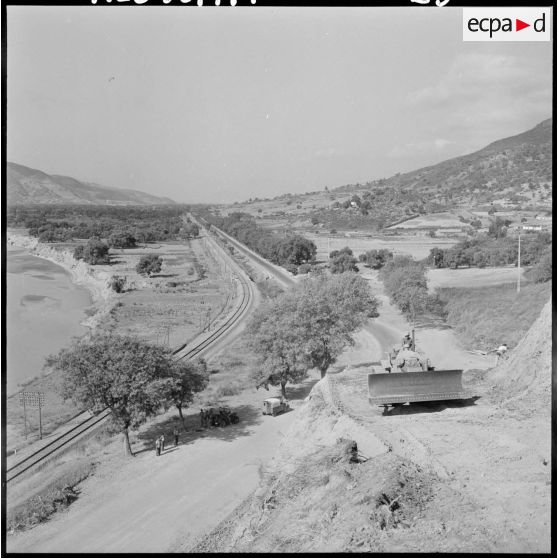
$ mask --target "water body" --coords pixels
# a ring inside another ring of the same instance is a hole
[[[46,356],[57,353],[59,349],[68,346],[75,336],[82,336],[88,329],[80,324],[87,316],[84,310],[92,305],[90,293],[84,288],[73,284],[68,273],[62,267],[47,260],[33,256],[24,250],[16,247],[8,247],[6,283],[7,290],[6,311],[6,329],[7,395],[16,392],[20,384],[43,374],[43,365]]]

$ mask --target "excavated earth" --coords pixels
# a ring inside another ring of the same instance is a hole
[[[551,301],[506,362],[487,371],[471,369],[463,373],[463,385],[474,397],[467,401],[407,405],[390,410],[387,415],[367,402],[367,366],[353,367],[326,377],[315,386],[268,466],[260,471],[261,482],[256,492],[190,550],[202,552],[376,551],[393,552],[551,552],[551,462],[552,332]],[[351,462],[346,450],[349,439],[357,442],[360,462]]]

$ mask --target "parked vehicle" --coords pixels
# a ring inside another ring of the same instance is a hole
[[[269,415],[274,416],[281,413],[288,411],[290,407],[286,399],[282,397],[278,397],[274,398],[269,398],[263,401],[263,415]]]

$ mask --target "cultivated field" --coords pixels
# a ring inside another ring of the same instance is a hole
[[[464,224],[452,213],[445,212],[443,213],[439,213],[424,215],[411,219],[389,228],[404,228],[409,229],[429,227],[438,227],[442,228],[453,227],[460,227]]]
[[[499,267],[497,268],[475,268],[457,269],[453,270],[448,268],[440,269],[429,269],[427,272],[428,285],[430,290],[435,290],[436,288],[455,287],[465,287],[470,288],[491,286],[506,283],[511,283],[517,281],[518,272],[516,267]],[[521,268],[521,277],[523,277],[524,268]]]
[[[426,237],[407,236],[387,237],[362,237],[352,236],[349,232],[346,236],[336,235],[320,235],[313,233],[304,233],[305,236],[316,244],[317,248],[317,253],[316,257],[318,261],[326,261],[329,257],[329,252],[333,250],[338,250],[346,246],[352,249],[356,257],[367,250],[378,249],[387,249],[392,251],[396,255],[409,255],[418,260],[425,258],[429,255],[431,249],[437,247],[446,249],[454,245],[458,240],[449,238],[445,239],[441,239]]]

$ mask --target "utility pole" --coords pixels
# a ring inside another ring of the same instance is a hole
[[[520,256],[521,258],[521,245],[520,238],[521,236],[519,232],[518,237],[518,262],[517,267],[518,265],[517,286],[517,292],[519,295],[520,291],[520,287],[521,271]]]

